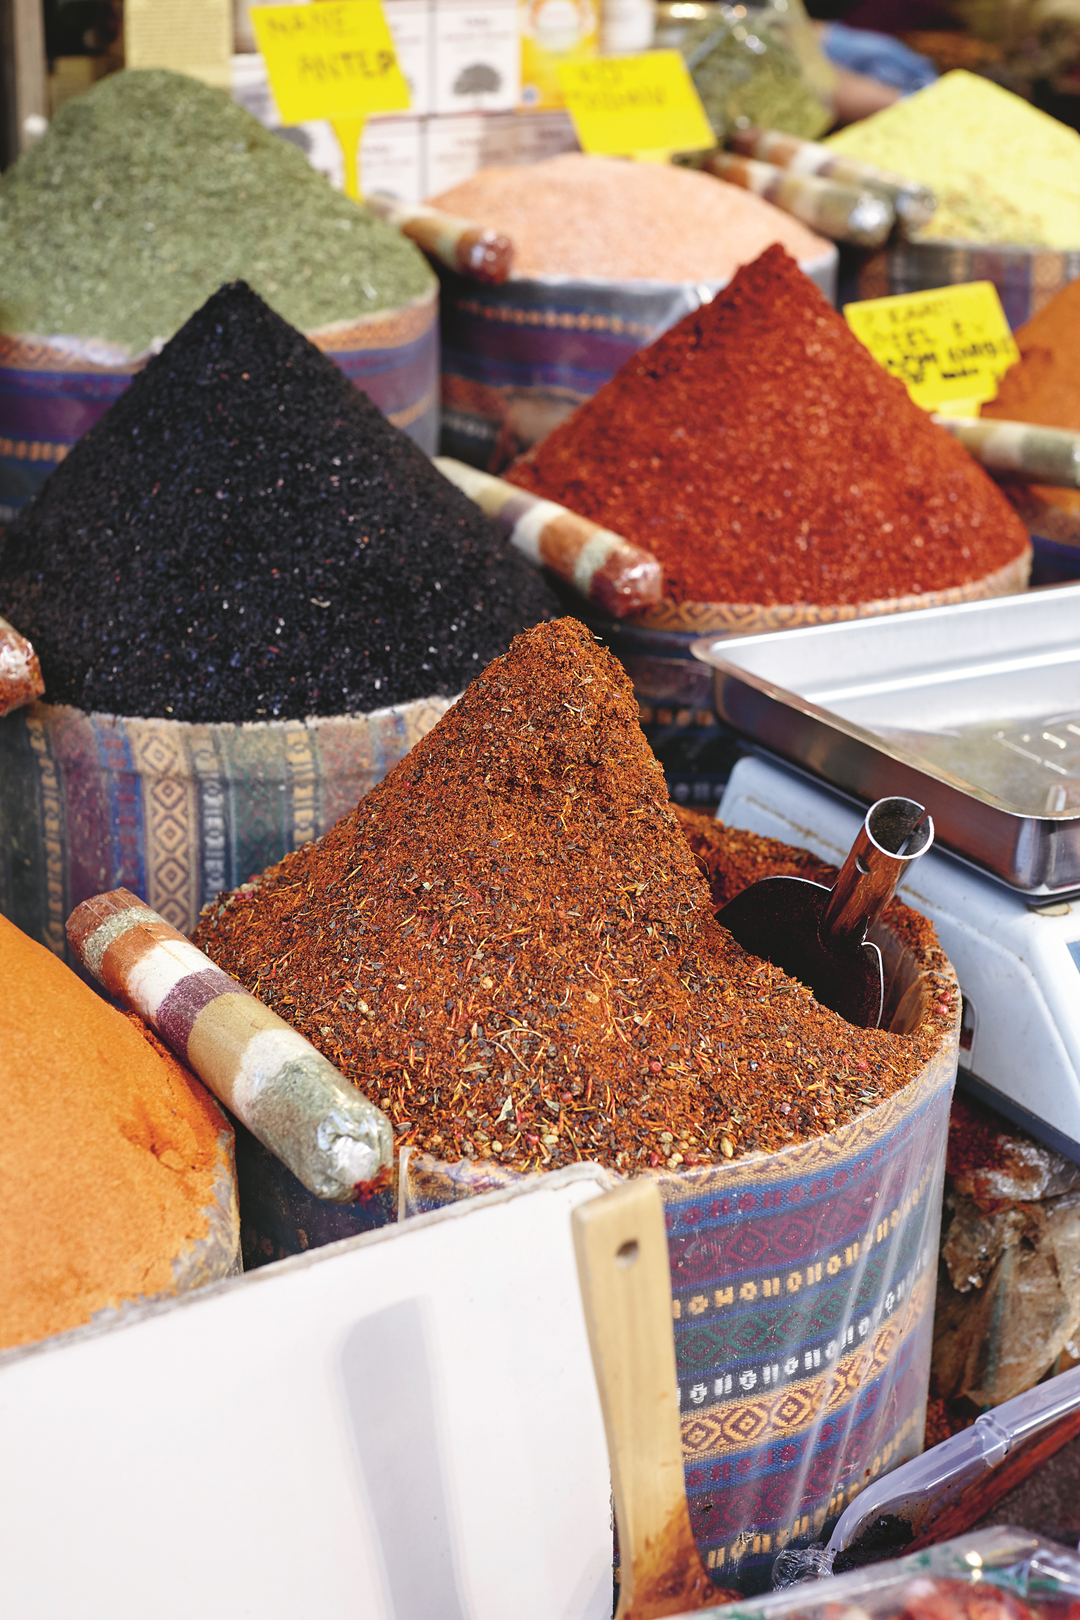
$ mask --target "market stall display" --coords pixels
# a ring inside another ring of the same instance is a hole
[[[393,1119],[402,1214],[412,1214],[505,1184],[516,1175],[590,1158],[621,1172],[658,1171],[667,1208],[692,1523],[714,1579],[747,1589],[766,1577],[774,1536],[793,1515],[818,1528],[835,1512],[851,1457],[901,1459],[919,1448],[928,1369],[930,1288],[958,1010],[950,968],[920,917],[894,905],[880,934],[890,988],[882,1029],[856,1029],[779,971],[748,956],[713,921],[713,908],[756,877],[782,870],[828,882],[831,872],[797,850],[720,830],[706,818],[673,818],[659,771],[642,738],[627,677],[583,627],[567,619],[526,633],[477,680],[422,744],[331,833],[204,912],[194,940],[216,962],[280,1011]],[[784,1461],[764,1496],[764,1456],[783,1437]],[[745,1487],[716,1499],[714,1481],[746,1477]],[[752,1318],[760,1355],[738,1337]],[[893,1393],[879,1403],[868,1398],[869,1380]],[[818,1305],[837,1326],[823,1334]]]
[[[1027,533],[1003,495],[969,455],[908,399],[904,386],[883,371],[780,247],[772,247],[739,273],[729,288],[650,346],[507,473],[509,483],[556,501],[652,550],[664,568],[665,600],[637,618],[648,627],[757,630],[797,623],[888,613],[924,604],[1022,589],[1031,560]]]
[[[63,919],[77,902],[117,884],[133,889],[177,928],[192,928],[201,902],[331,825],[445,708],[465,683],[524,626],[556,611],[543,579],[328,359],[241,283],[215,294],[84,437],[0,543],[0,604],[41,658],[49,702],[9,717],[0,728],[0,788],[17,919],[63,951]]]
[[[212,1096],[148,1031],[140,1018],[128,1019],[98,997],[49,952],[0,916],[0,967],[5,991],[0,1006],[4,1114],[0,1192],[4,1237],[0,1258],[0,1350],[113,1318],[140,1302],[186,1292],[239,1270],[237,1211],[232,1132]]]
[[[781,243],[831,298],[835,288],[836,248],[797,220],[758,197],[689,170],[567,153],[528,169],[488,168],[432,200],[440,209],[474,218],[515,242],[515,268],[510,280],[494,290],[443,276],[442,301],[444,451],[497,472],[520,450],[539,439],[612,376],[631,355],[724,286],[737,269],[772,243]]]
[[[75,441],[127,387],[155,347],[171,337],[221,284],[243,277],[291,324],[309,333],[387,414],[433,450],[438,377],[435,281],[420,252],[401,235],[330,187],[296,147],[272,134],[223,92],[164,69],[115,73],[61,108],[40,140],[0,176],[0,502],[6,519],[32,495]]]
[[[932,218],[907,241],[897,242],[867,263],[859,282],[863,298],[986,279],[995,283],[1011,326],[1019,327],[1080,272],[1080,197],[1074,180],[1080,159],[1080,134],[987,79],[959,69],[870,118],[828,137],[826,144],[833,153],[903,173],[931,188],[938,203]]]

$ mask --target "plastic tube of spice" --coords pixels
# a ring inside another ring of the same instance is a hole
[[[356,1090],[313,1046],[128,890],[120,889],[93,897],[76,908],[66,924],[69,941],[80,961],[118,1001],[141,1014],[175,1053],[271,1152],[281,1159],[311,1193],[330,1202],[352,1202],[392,1163],[394,1133],[387,1117]]]
[[[846,157],[817,142],[806,140],[776,131],[749,128],[732,132],[729,139],[735,151],[745,157],[770,163],[790,173],[827,179],[877,195],[891,204],[897,217],[906,231],[914,231],[928,224],[937,208],[937,199],[930,188],[870,164]]]
[[[433,464],[492,518],[514,546],[532,562],[546,566],[588,600],[617,618],[638,612],[662,599],[664,571],[653,554],[562,506],[526,492],[510,483],[450,458],[436,457]]]
[[[817,231],[834,239],[867,248],[880,246],[886,241],[897,220],[892,204],[866,189],[780,168],[772,164],[721,151],[710,153],[704,160],[703,168],[716,176],[762,197]]]
[[[4,619],[0,617],[0,717],[29,703],[43,694],[45,689],[38,658],[30,642]]]
[[[971,455],[989,470],[1008,473],[1023,480],[1069,488],[1080,488],[1080,433],[1017,421],[947,416],[938,414],[931,419],[965,446]]]
[[[385,193],[373,192],[365,195],[365,204],[371,211],[451,269],[480,282],[495,284],[505,281],[510,274],[514,257],[514,247],[510,239],[473,221],[447,214],[423,204],[407,204]]]

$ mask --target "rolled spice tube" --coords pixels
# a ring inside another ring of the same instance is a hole
[[[1080,433],[1017,421],[949,416],[937,413],[932,419],[966,447],[971,455],[989,470],[1009,473],[1021,480],[1068,488],[1080,488]]]
[[[248,992],[135,895],[121,888],[89,899],[76,908],[66,924],[69,941],[80,961],[118,1001],[141,1014],[172,1050],[251,1131],[317,1198],[345,1203],[362,1196],[381,1171],[392,1163],[393,1135],[389,1119],[346,1080],[308,1041]]]
[[[504,282],[510,274],[514,257],[514,245],[506,236],[469,220],[447,214],[423,204],[406,204],[384,193],[374,192],[365,195],[365,204],[375,214],[450,268],[477,281],[493,284]]]
[[[653,554],[558,504],[533,495],[501,479],[450,458],[436,457],[433,462],[440,472],[481,507],[507,536],[511,544],[534,563],[546,566],[588,600],[616,618],[638,612],[662,599],[663,568]]]
[[[704,168],[717,177],[755,193],[830,238],[868,248],[880,246],[889,236],[896,218],[892,205],[873,193],[827,179],[804,175],[731,153],[718,151],[709,154],[704,161]]]
[[[735,152],[749,158],[768,162],[791,173],[819,177],[870,192],[889,202],[905,230],[914,231],[928,224],[937,208],[937,198],[931,189],[917,182],[835,152],[825,145],[779,132],[752,128],[733,131],[729,138]]]
[[[43,694],[45,689],[39,661],[31,643],[4,619],[0,617],[0,717],[30,703]]]

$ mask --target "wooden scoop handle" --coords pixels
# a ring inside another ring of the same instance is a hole
[[[691,1527],[685,1491],[673,1334],[669,1261],[662,1202],[656,1181],[641,1177],[575,1209],[572,1223],[585,1315],[606,1430],[619,1535],[621,1582],[616,1620],[655,1620],[727,1601],[730,1594],[717,1590],[703,1569]]]

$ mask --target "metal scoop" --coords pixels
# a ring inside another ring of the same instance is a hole
[[[771,962],[810,988],[817,1001],[860,1027],[875,1028],[880,1024],[884,997],[884,977],[880,949],[865,937],[891,898],[908,865],[928,850],[934,839],[933,821],[922,805],[905,798],[885,798],[872,805],[832,888],[788,875],[765,878],[749,886],[719,911],[716,918],[747,951]]]

